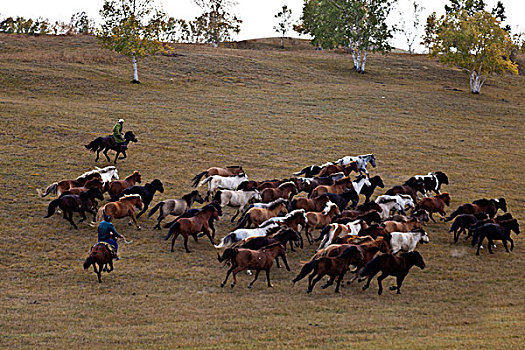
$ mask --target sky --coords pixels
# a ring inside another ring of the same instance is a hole
[[[292,11],[293,21],[298,21],[302,11],[303,0],[237,0],[238,4],[231,11],[243,20],[240,33],[234,36],[234,40],[242,40],[278,36],[273,28],[276,23],[275,15],[285,3]],[[98,12],[102,7],[104,0],[18,0],[14,1],[0,0],[0,18],[20,16],[31,18],[43,17],[53,21],[59,20],[68,22],[72,14],[83,10],[98,23],[100,19]],[[166,13],[170,16],[187,20],[192,20],[201,13],[200,8],[191,0],[156,0],[163,8]],[[511,25],[513,33],[525,31],[525,0],[502,0],[506,10],[507,19],[505,23]],[[390,24],[398,24],[403,17],[406,22],[410,22],[410,3],[414,0],[398,0],[389,18]],[[444,5],[450,1],[444,0],[416,0],[424,9],[420,17],[423,26],[427,16],[435,10],[438,15],[444,14]],[[392,42],[393,46],[403,49],[407,49],[407,44],[405,38],[399,34],[394,37]],[[492,9],[498,0],[485,0],[488,9]],[[296,32],[291,31],[286,35],[292,37],[300,37]],[[415,50],[422,53],[423,47],[418,45]],[[416,42],[422,41],[418,38]]]

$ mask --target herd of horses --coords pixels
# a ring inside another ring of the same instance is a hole
[[[326,276],[330,277],[321,288],[327,288],[336,282],[335,292],[339,292],[341,283],[347,273],[353,274],[347,283],[367,280],[362,290],[368,288],[372,278],[381,272],[378,278],[379,294],[382,294],[382,280],[388,276],[396,276],[397,284],[389,289],[400,292],[401,286],[411,267],[425,268],[425,261],[416,249],[419,244],[429,243],[430,239],[424,228],[437,212],[444,222],[453,221],[450,231],[456,244],[461,233],[466,233],[466,239],[472,237],[472,246],[476,246],[478,255],[486,238],[491,255],[495,240],[501,240],[507,252],[515,246],[510,232],[519,233],[519,223],[510,213],[497,215],[498,210],[507,211],[505,198],[489,199],[483,198],[461,205],[447,217],[445,209],[452,201],[448,192],[442,193],[441,186],[450,184],[447,175],[440,171],[410,177],[404,183],[392,187],[371,201],[372,194],[379,188],[385,188],[382,177],[370,175],[367,166],[376,167],[375,155],[368,154],[353,157],[347,156],[333,162],[305,167],[291,178],[251,181],[241,166],[217,167],[210,168],[194,176],[191,183],[195,187],[207,185],[206,197],[194,190],[177,199],[168,199],[155,204],[148,214],[148,218],[159,211],[154,229],[161,229],[162,221],[170,215],[177,217],[162,226],[169,229],[165,241],[171,239],[171,252],[175,250],[176,239],[182,235],[185,251],[189,253],[188,243],[190,236],[196,241],[205,234],[217,251],[218,261],[229,266],[221,286],[225,286],[230,276],[234,277],[231,288],[237,283],[237,273],[246,270],[256,272],[248,287],[253,285],[262,270],[266,272],[267,284],[271,287],[270,271],[275,261],[279,268],[281,260],[289,271],[287,252],[305,248],[303,233],[310,245],[320,242],[313,256],[303,264],[299,273],[293,280],[294,284],[309,275],[307,292],[311,293],[316,283]],[[121,181],[114,166],[88,172],[72,180],[62,180],[39,192],[42,197],[54,193],[59,197],[49,203],[47,217],[52,216],[59,207],[74,229],[73,212],[79,212],[82,222],[86,219],[86,212],[93,215],[93,227],[107,215],[117,219],[128,217],[140,229],[137,219],[147,211],[156,192],[164,192],[164,185],[158,178],[141,187],[142,176],[137,170]],[[100,253],[106,248],[95,246],[84,264],[85,269],[92,265],[100,280],[100,271],[112,271],[111,255]],[[231,231],[217,242],[214,222],[222,216],[225,206],[237,209],[230,221],[237,221]],[[99,202],[107,191],[110,201],[99,207]],[[191,208],[195,203],[204,204],[201,208]]]

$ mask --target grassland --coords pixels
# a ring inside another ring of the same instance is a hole
[[[125,118],[125,130],[133,130],[140,140],[130,147],[129,158],[117,164],[122,177],[138,169],[147,182],[159,177],[167,190],[155,199],[177,198],[190,190],[190,177],[208,167],[242,163],[251,179],[282,178],[303,167],[349,155],[375,152],[378,166],[371,172],[382,176],[388,188],[412,175],[440,169],[449,175],[452,207],[482,197],[505,197],[513,215],[523,222],[525,83],[523,75],[489,80],[478,97],[468,93],[467,78],[460,71],[444,67],[425,57],[400,54],[370,56],[367,75],[352,73],[348,55],[330,52],[317,53],[300,44],[286,50],[272,49],[268,43],[239,45],[238,49],[183,45],[176,47],[177,56],[148,58],[139,62],[141,85],[131,84],[131,65],[127,59],[98,48],[94,38],[0,36],[0,299],[0,346],[4,348],[176,348],[442,348],[522,348],[525,341],[524,261],[525,242],[518,236],[515,251],[507,255],[499,244],[492,257],[484,250],[478,258],[468,243],[453,244],[445,223],[429,225],[431,243],[420,248],[429,268],[413,270],[406,280],[402,295],[376,295],[376,286],[363,293],[357,284],[344,288],[339,296],[321,288],[306,296],[304,282],[292,287],[290,282],[300,265],[313,251],[313,246],[289,255],[292,271],[273,270],[275,288],[267,289],[262,278],[251,291],[245,288],[250,277],[242,275],[236,289],[218,287],[226,271],[216,260],[215,250],[204,240],[190,243],[191,254],[183,253],[181,240],[172,254],[161,233],[153,231],[154,219],[141,218],[142,232],[128,226],[124,220],[116,222],[117,229],[135,242],[121,248],[122,258],[113,273],[104,275],[102,284],[81,266],[97,236],[86,223],[76,232],[59,215],[43,220],[49,200],[37,197],[36,190],[58,180],[73,178],[99,164],[82,146],[97,136],[109,133],[116,119]],[[229,232],[231,209],[218,224],[218,238]]]

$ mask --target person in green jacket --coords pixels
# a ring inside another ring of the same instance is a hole
[[[125,140],[122,133],[123,124],[124,120],[123,119],[119,119],[119,121],[114,125],[113,130],[113,135],[114,139],[117,144],[121,144],[125,142]]]

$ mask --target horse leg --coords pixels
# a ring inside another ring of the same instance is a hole
[[[237,273],[243,270],[245,268],[238,266],[232,271],[233,279],[233,281],[230,287],[233,288],[236,284],[237,283],[236,278]]]
[[[491,238],[487,237],[488,241],[488,249],[490,254],[494,254],[492,250],[492,247],[494,243],[493,242]]]
[[[193,234],[192,237],[193,237],[195,242],[198,243],[198,239],[197,234]]]
[[[340,274],[336,284],[335,293],[339,293],[339,289],[344,276],[346,271]]]
[[[215,238],[215,228],[213,224],[213,220],[211,219],[210,218],[209,224],[209,228],[210,228],[212,233],[212,237]]]
[[[276,264],[277,268],[281,268],[279,261],[278,257],[279,259],[278,255],[275,259]]]
[[[254,279],[252,280],[248,286],[248,288],[252,288],[252,286],[257,279],[260,272],[260,269],[257,269],[255,275]]]
[[[397,294],[401,294],[400,289],[405,277],[407,276],[397,276],[397,281],[396,279],[397,285],[398,286],[392,286],[391,285],[390,290],[396,290],[397,288]]]
[[[383,273],[383,274],[380,275],[377,280],[378,280],[378,285],[379,287],[378,291],[378,295],[381,295],[383,290],[382,284],[382,280],[386,278],[389,275],[387,275]]]
[[[508,244],[507,246],[507,241],[508,240],[504,239],[502,241],[505,249],[507,253],[509,253]]]
[[[432,211],[429,211],[429,215],[430,219],[432,219],[433,222],[436,223],[436,221],[433,217],[432,215]]]
[[[84,211],[83,211],[79,214],[81,214],[81,219],[79,220],[79,224],[80,223],[86,220],[87,218]]]
[[[118,159],[123,159],[127,158],[127,156],[125,150],[122,150],[121,152],[123,156]]]
[[[235,268],[236,267],[232,265],[232,266],[227,272],[225,280],[221,283],[221,287],[222,289],[225,285],[227,281],[229,276]]]
[[[321,274],[319,275],[312,281],[308,291],[307,292],[307,293],[311,293],[316,283],[324,277],[324,274]]]
[[[99,147],[96,152],[96,157],[95,162],[98,162],[99,159],[99,155],[102,148]]]
[[[366,283],[362,288],[363,291],[369,288],[371,280],[372,280],[373,276],[369,276],[369,277]]]
[[[205,227],[204,230],[205,233],[209,239],[212,244],[213,245],[217,244],[215,243],[213,238],[212,237],[212,231],[208,228],[210,227]]]
[[[112,272],[114,268],[113,267],[113,262],[111,258],[110,261],[109,260],[108,264],[110,268],[106,271],[109,273]]]
[[[190,253],[190,250],[188,248],[188,235],[184,234],[182,234],[184,239],[184,246],[187,253]]]
[[[137,221],[135,216],[134,211],[130,211],[130,215],[131,219],[135,224],[138,230],[141,230],[141,228]]]
[[[273,285],[271,284],[270,277],[270,269],[268,269],[270,268],[266,269],[266,274],[268,287],[273,288]]]
[[[142,211],[137,214],[137,218],[138,218],[146,212],[149,207],[149,204],[144,203],[144,207]]]
[[[479,235],[481,236],[477,239],[479,240],[478,243],[478,247],[476,253],[477,256],[479,256],[480,249],[482,245],[482,240],[483,242],[484,237],[483,235]]]
[[[72,225],[74,228],[78,230],[78,228],[76,224],[74,223],[73,218],[73,212],[68,209],[68,211],[67,209],[69,215],[66,218]],[[64,209],[64,214],[66,217],[66,209]]]
[[[336,275],[332,276],[331,276],[327,282],[327,283],[321,286],[322,289],[326,289],[327,288],[334,283],[336,276]]]
[[[311,235],[308,231],[308,225],[306,225],[305,230],[305,235],[310,245],[314,244],[313,243],[312,238],[313,240],[313,236],[311,236]]]
[[[114,160],[114,164],[116,164],[118,158],[120,153],[120,151],[116,151],[116,155]]]
[[[514,242],[512,238],[508,237],[507,240],[511,242],[511,245],[510,250],[513,251],[514,246]]]
[[[231,219],[232,224],[233,223],[235,219],[239,214],[240,213],[240,209],[237,209],[236,213],[235,214]]]
[[[101,279],[102,266],[99,262],[98,265],[99,263],[99,268],[97,272],[98,280],[100,284],[102,282]]]
[[[105,156],[108,162],[112,162],[111,161],[107,153],[109,149],[110,148],[106,147],[103,152],[103,153]]]
[[[178,230],[177,232],[174,232],[172,241],[171,246],[171,252],[174,252],[174,247],[175,241],[179,234]]]

